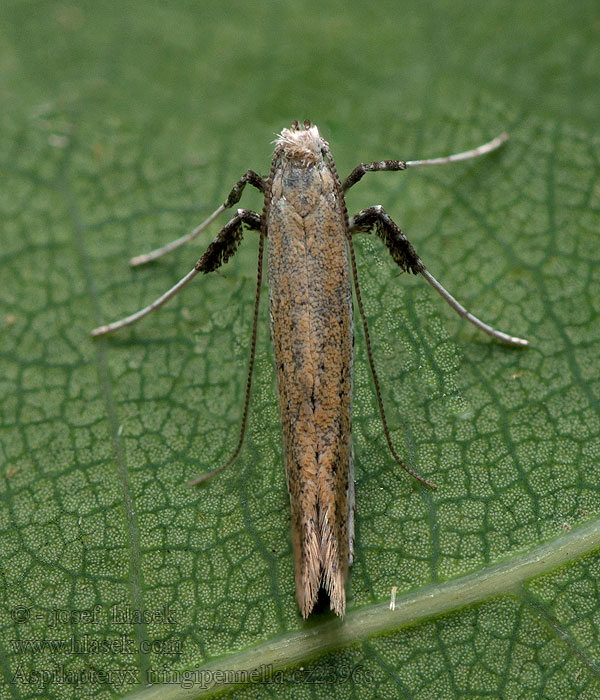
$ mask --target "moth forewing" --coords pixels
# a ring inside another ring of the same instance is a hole
[[[353,538],[351,510],[354,504],[351,428],[353,341],[353,315],[351,277],[346,239],[348,228],[347,215],[339,196],[341,185],[322,152],[325,144],[314,127],[284,130],[277,142],[270,201],[266,219],[271,332],[276,365],[288,489],[290,497],[297,598],[304,618],[311,612],[322,586],[327,590],[333,610],[341,616],[345,610],[345,584]]]
[[[239,438],[231,457],[217,468],[190,483],[199,484],[225,469],[240,454],[247,422],[256,344],[264,242],[267,237],[272,341],[275,357],[288,489],[290,497],[297,598],[303,617],[310,615],[322,586],[328,591],[332,608],[339,616],[345,613],[345,582],[353,554],[354,506],[353,453],[351,435],[351,415],[353,352],[352,281],[354,286],[385,439],[396,463],[425,485],[434,486],[403,463],[392,445],[373,357],[369,331],[363,308],[352,241],[352,233],[376,231],[396,263],[405,271],[422,275],[459,315],[496,339],[515,347],[527,347],[527,341],[494,329],[470,313],[430,274],[406,237],[381,206],[369,206],[348,219],[343,193],[369,172],[404,170],[411,167],[443,164],[481,156],[499,147],[508,138],[505,133],[478,148],[446,157],[414,161],[392,160],[360,163],[341,184],[327,144],[309,121],[302,128],[295,121],[290,129],[284,129],[278,137],[269,177],[262,178],[250,169],[235,184],[224,203],[192,232],[150,253],[132,258],[131,265],[147,263],[193,239],[218,215],[238,202],[247,183],[264,193],[263,215],[241,208],[221,230],[187,276],[151,304],[128,317],[95,329],[91,335],[102,336],[133,324],[167,302],[198,274],[214,271],[234,255],[245,227],[259,232],[257,276],[250,357]]]

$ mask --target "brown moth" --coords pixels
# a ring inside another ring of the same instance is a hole
[[[225,209],[238,202],[247,182],[265,194],[262,215],[241,208],[219,233],[189,273],[155,302],[126,318],[91,331],[94,336],[101,336],[133,323],[164,304],[199,273],[216,270],[236,252],[244,227],[259,231],[259,254],[250,359],[240,434],[233,455],[217,469],[191,482],[198,485],[226,468],[239,455],[246,426],[255,353],[265,237],[268,243],[268,275],[272,341],[275,357],[287,479],[290,498],[297,601],[305,619],[313,609],[321,588],[326,589],[332,610],[342,617],[345,612],[345,584],[353,553],[355,507],[351,423],[353,355],[353,282],[385,437],[394,460],[420,482],[435,487],[404,464],[393,447],[385,415],[358,283],[352,234],[376,231],[401,270],[422,275],[459,314],[499,341],[523,348],[528,342],[494,329],[465,310],[428,272],[409,241],[381,206],[368,207],[349,219],[343,193],[370,171],[400,171],[410,167],[448,163],[480,156],[499,147],[508,137],[504,134],[475,149],[441,158],[408,161],[390,160],[359,164],[342,183],[327,143],[308,120],[302,128],[296,121],[278,136],[268,178],[262,178],[250,169],[235,185],[224,203],[192,232],[155,251],[132,259],[129,264],[138,265],[155,259],[194,238]]]
[[[348,222],[339,180],[324,154],[325,143],[314,126],[303,129],[283,130],[277,144],[280,155],[271,185],[266,227],[268,234],[268,273],[272,340],[276,365],[288,487],[290,493],[292,534],[295,562],[297,599],[304,618],[312,611],[322,584],[329,594],[332,609],[341,616],[345,609],[345,581],[352,552],[354,505],[354,490],[351,421],[353,347],[353,306],[347,238]]]

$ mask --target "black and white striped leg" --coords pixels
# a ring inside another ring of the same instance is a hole
[[[359,164],[342,183],[342,188],[344,192],[355,184],[363,177],[366,172],[389,171],[401,171],[413,167],[446,164],[470,159],[484,155],[496,149],[508,139],[507,133],[502,133],[491,141],[470,150],[444,157],[420,160],[386,160]]]
[[[261,216],[251,210],[239,209],[236,214],[223,228],[212,242],[191,271],[176,284],[148,306],[125,318],[97,328],[91,332],[91,336],[102,336],[133,324],[162,306],[172,298],[200,272],[207,273],[217,269],[234,255],[243,236],[243,226],[255,230],[260,230],[261,224]]]
[[[241,197],[246,184],[250,184],[260,191],[264,193],[265,185],[265,180],[254,171],[248,170],[238,181],[234,186],[223,204],[216,209],[211,215],[189,233],[167,244],[148,253],[131,258],[129,262],[130,266],[136,266],[148,263],[174,250],[197,237],[202,231],[226,209],[231,207],[239,201]]]
[[[473,315],[452,296],[427,270],[411,244],[394,221],[389,216],[381,206],[373,206],[361,211],[350,219],[349,224],[351,233],[370,233],[373,229],[386,246],[396,264],[404,271],[422,275],[428,282],[460,316],[465,318],[479,329],[504,343],[519,347],[525,347],[529,344],[527,340],[496,330]]]

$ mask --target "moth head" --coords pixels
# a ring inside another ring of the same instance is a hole
[[[293,122],[290,129],[283,129],[275,141],[277,149],[280,149],[283,157],[289,160],[296,161],[301,165],[305,167],[309,167],[313,165],[321,159],[324,141],[320,136],[316,125],[312,125],[307,119],[301,127],[297,121]]]

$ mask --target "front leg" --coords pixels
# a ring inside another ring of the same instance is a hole
[[[238,209],[237,213],[223,228],[209,245],[192,270],[176,284],[148,306],[123,319],[97,328],[91,331],[91,335],[96,337],[108,334],[135,323],[163,305],[173,297],[199,273],[207,273],[215,270],[228,261],[235,253],[243,235],[243,225],[250,229],[261,231],[261,217],[256,213],[250,210]]]
[[[529,344],[527,340],[516,337],[495,329],[480,320],[459,303],[427,270],[411,244],[394,221],[389,216],[381,206],[373,206],[361,211],[350,219],[349,224],[351,233],[370,233],[374,228],[378,236],[383,241],[395,262],[402,270],[422,275],[428,282],[447,302],[460,316],[465,318],[474,325],[493,337],[505,343],[520,347],[525,347]]]
[[[391,171],[402,171],[414,167],[437,165],[441,165],[479,157],[488,153],[496,149],[504,143],[508,138],[508,134],[504,133],[490,141],[473,149],[443,157],[417,160],[391,160],[377,161],[369,163],[360,163],[342,183],[342,189],[344,192],[355,184],[368,172]]]
[[[202,231],[226,209],[239,202],[246,185],[250,184],[260,191],[264,193],[266,180],[252,170],[248,170],[238,181],[233,187],[223,204],[218,207],[214,212],[195,228],[190,232],[179,238],[148,253],[136,256],[130,259],[129,264],[135,267],[152,261],[176,249],[197,237]]]

